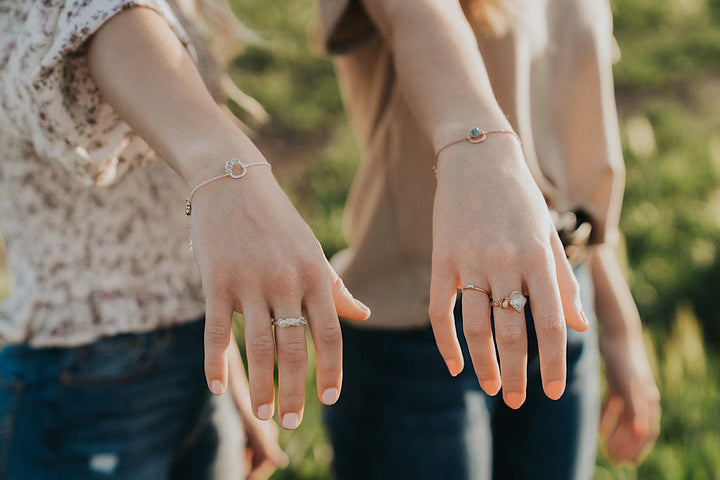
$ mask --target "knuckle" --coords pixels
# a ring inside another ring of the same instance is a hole
[[[493,264],[497,265],[499,264],[504,265],[516,258],[518,254],[522,253],[522,250],[518,246],[511,242],[495,242],[494,246],[489,246],[484,256],[486,256]]]
[[[283,344],[280,350],[280,355],[282,362],[292,369],[302,368],[306,364],[307,356],[306,346],[304,341],[298,341],[289,341]]]
[[[273,289],[273,290],[282,292],[293,291],[297,288],[297,273],[295,269],[291,267],[286,263],[281,263],[270,268],[267,278],[267,281]]]
[[[228,328],[224,325],[220,324],[207,324],[205,327],[205,337],[208,344],[214,347],[225,347],[229,345],[230,337]]]
[[[275,345],[272,338],[268,335],[256,335],[246,340],[246,346],[249,356],[251,357],[263,359],[274,358],[275,350]]]
[[[490,327],[483,322],[477,321],[472,321],[466,323],[463,327],[464,335],[469,338],[476,339],[487,337],[490,333]]]
[[[560,317],[554,316],[545,318],[536,325],[536,328],[541,336],[548,338],[553,338],[562,339],[566,334],[566,329],[564,321]]]
[[[300,268],[303,273],[303,276],[308,279],[316,282],[321,280],[328,276],[326,265],[313,256],[303,257],[300,261]]]
[[[506,324],[498,328],[496,328],[498,339],[500,343],[508,347],[514,347],[523,345],[525,342],[525,332],[524,327],[518,324]]]
[[[332,346],[338,345],[342,342],[341,330],[338,324],[321,325],[317,331],[317,340],[319,344],[326,348]]]

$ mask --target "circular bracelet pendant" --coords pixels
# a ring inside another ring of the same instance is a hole
[[[241,162],[238,158],[234,158],[226,162],[225,167],[225,173],[234,179],[238,179],[243,177],[247,172],[247,168],[245,164]]]
[[[485,141],[487,137],[487,133],[483,131],[476,127],[471,129],[467,138],[470,143],[481,143]]]

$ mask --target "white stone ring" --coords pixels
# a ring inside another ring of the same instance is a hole
[[[490,307],[498,307],[504,309],[511,307],[515,309],[518,313],[522,312],[527,302],[526,296],[519,292],[515,291],[508,297],[504,297],[497,301],[493,301],[491,297],[490,302]]]
[[[302,326],[307,325],[307,321],[303,315],[293,318],[294,317],[284,318],[277,318],[272,321],[272,325],[277,327],[282,328],[293,326]]]

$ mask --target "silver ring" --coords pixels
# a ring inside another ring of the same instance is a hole
[[[293,326],[302,326],[307,325],[307,321],[304,316],[298,316],[300,317],[278,318],[273,320],[271,324],[277,327],[282,328]]]

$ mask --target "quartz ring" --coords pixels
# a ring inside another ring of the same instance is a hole
[[[495,300],[490,299],[490,306],[505,309],[511,307],[517,311],[518,313],[522,312],[527,302],[526,296],[519,292],[515,291],[508,297],[504,297],[499,300]]]
[[[293,326],[302,326],[307,325],[307,321],[304,316],[298,316],[300,317],[278,318],[273,320],[271,324],[277,327],[282,328]]]

